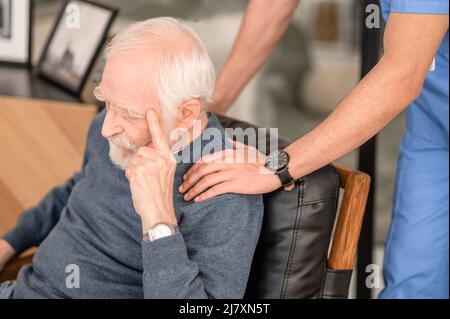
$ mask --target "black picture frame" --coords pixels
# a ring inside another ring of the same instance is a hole
[[[80,98],[84,87],[88,79],[94,65],[106,41],[108,33],[117,15],[119,10],[115,8],[89,0],[65,0],[57,19],[40,57],[36,70],[37,76],[46,80],[77,97]],[[98,41],[92,44],[93,53],[89,59],[85,68],[77,78],[77,81],[69,82],[67,74],[69,68],[61,65],[65,65],[67,60],[74,59],[74,54],[66,48],[62,58],[59,61],[57,66],[48,62],[49,56],[49,50],[51,50],[55,36],[61,27],[63,18],[65,17],[66,9],[70,4],[78,4],[90,6],[104,10],[108,12],[109,16],[105,24]],[[62,74],[57,72],[58,70],[66,71],[66,79],[64,79]],[[65,58],[69,55],[69,59]]]
[[[23,0],[28,4],[27,17],[21,19],[21,23],[29,23],[26,27],[28,34],[25,40],[28,46],[26,50],[27,52],[27,57],[22,61],[17,61],[17,59],[7,58],[9,57],[3,57],[0,53],[0,66],[4,66],[23,67],[30,69],[32,66],[32,49],[33,43],[32,39],[33,39],[32,33],[33,29],[33,0]],[[8,9],[10,17],[10,23],[12,23],[13,9],[17,4],[14,0],[10,0],[10,5]]]

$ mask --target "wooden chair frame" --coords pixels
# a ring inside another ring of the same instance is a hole
[[[340,187],[344,192],[337,218],[334,234],[332,239],[331,248],[327,264],[328,268],[336,270],[352,270],[354,266],[355,262],[358,244],[368,196],[370,187],[370,176],[360,171],[351,169],[339,164],[333,163],[338,173],[340,182]]]

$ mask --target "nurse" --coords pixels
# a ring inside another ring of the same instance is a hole
[[[449,0],[381,0],[384,17],[387,21],[384,36],[384,55],[373,69],[364,77],[323,122],[283,150],[272,152],[267,158],[259,157],[255,162],[233,163],[229,158],[233,152],[221,152],[206,156],[186,173],[184,182],[178,191],[185,193],[185,200],[201,201],[229,192],[248,194],[260,194],[270,192],[283,186],[288,187],[295,180],[337,159],[358,147],[378,132],[407,107],[407,123],[399,154],[392,222],[386,246],[384,270],[386,288],[380,294],[380,298],[449,298],[449,241],[449,63],[448,20]],[[267,58],[281,35],[298,1],[250,1],[244,20],[233,50],[218,80],[212,110],[224,114],[246,84]],[[270,7],[274,3],[285,3],[282,7],[273,11]],[[280,12],[279,19],[274,18]],[[248,152],[257,152],[250,148]]]

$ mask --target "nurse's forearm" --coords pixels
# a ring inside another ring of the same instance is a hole
[[[291,156],[289,167],[290,174],[297,178],[305,175],[337,159],[358,147],[378,132],[413,101],[421,91],[422,85],[442,40],[448,29],[448,15],[414,14],[406,14],[392,13],[387,23],[384,36],[384,56],[381,60],[321,124],[285,149]]]
[[[233,48],[216,83],[216,88],[213,99],[212,110],[218,113],[225,113],[249,81],[266,61],[275,46],[285,31],[289,23],[290,19],[300,0],[250,0],[241,27]]]
[[[416,97],[419,91],[419,87],[410,81],[408,73],[391,68],[395,66],[381,60],[376,67],[369,73],[321,124],[289,146],[285,149],[291,156],[289,167],[290,174],[297,178],[308,174],[337,159],[358,147],[377,133],[397,115],[408,106],[411,101]]]

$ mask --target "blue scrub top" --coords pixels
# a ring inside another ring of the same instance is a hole
[[[430,142],[433,144],[448,145],[449,133],[449,36],[448,30],[440,46],[434,61],[434,70],[430,69],[424,83],[423,89],[419,97],[409,107],[415,109],[408,112],[408,118],[405,136],[409,143],[414,144],[419,140]],[[386,20],[391,12],[395,13],[444,14],[449,15],[449,0],[380,0],[383,15]],[[416,139],[408,138],[409,135],[415,135]]]
[[[383,298],[448,298],[448,231],[449,219],[448,198],[449,190],[448,185],[449,113],[449,39],[448,29],[435,57],[434,68],[429,70],[420,94],[408,108],[405,132],[400,148],[395,190],[392,220],[385,251],[384,276],[386,287],[378,297]],[[390,13],[432,14],[449,14],[449,0],[381,0],[383,14],[386,20]],[[409,41],[416,41],[413,37]]]

